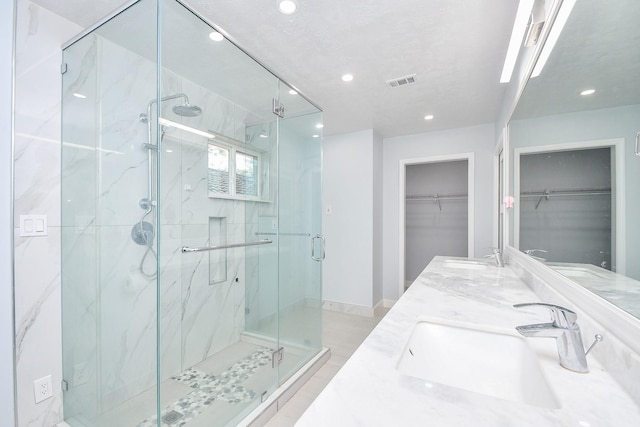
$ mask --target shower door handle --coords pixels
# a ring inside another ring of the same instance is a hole
[[[635,147],[634,151],[636,156],[640,156],[640,133],[639,131],[636,135],[635,140]]]
[[[315,261],[319,262],[324,260],[325,258],[325,240],[324,236],[320,235],[315,235],[311,240],[311,258]],[[316,240],[319,239],[321,244],[321,254],[320,256],[316,256]]]

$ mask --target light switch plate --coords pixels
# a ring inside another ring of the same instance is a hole
[[[47,215],[20,215],[20,236],[25,237],[44,236],[48,235]]]

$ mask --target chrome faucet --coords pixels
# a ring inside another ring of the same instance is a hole
[[[502,252],[499,248],[491,248],[492,250],[492,254],[486,255],[483,257],[488,258],[495,258],[496,264],[499,267],[504,267],[505,264]]]
[[[525,253],[526,254],[535,259],[542,262],[546,261],[546,259],[541,257],[535,256],[534,253],[537,252],[545,253],[549,252],[547,250],[539,249],[529,249],[524,251]]]
[[[567,369],[581,373],[589,372],[579,327],[576,322],[577,318],[577,314],[571,310],[560,306],[544,303],[526,303],[513,305],[517,308],[533,306],[541,306],[550,309],[552,322],[546,323],[517,326],[516,330],[525,337],[544,337],[555,338],[558,352],[560,365]]]

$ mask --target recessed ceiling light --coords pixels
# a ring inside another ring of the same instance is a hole
[[[73,96],[81,99],[85,99],[86,97],[86,95],[79,93],[73,93]]]
[[[434,115],[428,114],[430,115],[425,115],[424,119],[428,121],[431,120],[435,119],[434,118]]]
[[[595,89],[588,89],[586,90],[582,90],[584,91],[580,92],[580,95],[585,96],[591,95],[595,93]]]
[[[211,31],[213,32],[209,33],[209,38],[214,41],[220,41],[224,40],[224,36],[220,33],[217,31]]]
[[[352,74],[345,74],[341,77],[343,82],[348,82],[352,81],[354,77],[353,76]]]
[[[315,134],[311,136],[314,138],[319,138],[319,135],[317,134]]]
[[[290,91],[289,89],[289,94],[292,95],[297,95],[298,93],[298,92],[292,89]]]
[[[296,12],[297,8],[297,4],[296,1],[292,0],[279,0],[278,3],[278,10],[283,14],[290,15]]]
[[[324,127],[325,126],[321,123],[318,124],[317,123],[315,127],[318,129],[320,129]]]

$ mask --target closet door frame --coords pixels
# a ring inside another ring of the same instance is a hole
[[[406,188],[406,167],[411,165],[457,161],[467,161],[468,169],[468,176],[467,174],[468,185],[468,257],[472,259],[475,255],[474,248],[474,237],[475,233],[474,222],[475,189],[474,188],[474,152],[465,153],[404,159],[399,160],[399,199],[398,203],[399,209],[399,261],[398,259],[399,273],[398,281],[399,297],[405,292],[405,196]]]

